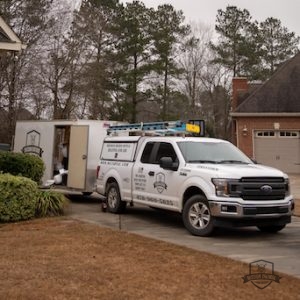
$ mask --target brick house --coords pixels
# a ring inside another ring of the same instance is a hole
[[[243,152],[260,163],[272,166],[291,174],[300,174],[300,53],[295,56],[283,64],[269,80],[262,84],[253,83],[249,83],[246,78],[234,78],[232,85],[232,110],[231,115],[232,119],[233,141]]]

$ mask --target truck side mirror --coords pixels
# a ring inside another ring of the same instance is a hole
[[[159,159],[160,166],[161,168],[174,171],[177,171],[179,164],[178,162],[173,162],[173,159],[170,157],[161,157],[160,161]]]

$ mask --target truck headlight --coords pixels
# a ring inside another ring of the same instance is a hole
[[[212,181],[215,186],[216,194],[217,196],[228,197],[229,197],[229,191],[228,180],[226,179],[213,178]]]
[[[290,195],[290,189],[289,178],[285,178],[285,195],[288,196]]]

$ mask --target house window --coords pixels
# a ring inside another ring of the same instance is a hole
[[[259,131],[257,132],[256,133],[256,137],[275,137],[275,131]]]
[[[299,137],[299,132],[295,131],[280,131],[279,134],[280,137],[288,138],[292,138]]]
[[[286,138],[298,138],[300,137],[300,133],[297,131],[271,131],[265,130],[267,131],[257,131],[255,135],[257,137],[264,137],[271,138],[275,137]]]

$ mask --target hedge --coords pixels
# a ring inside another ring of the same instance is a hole
[[[31,179],[39,184],[41,180],[44,173],[45,167],[43,160],[40,157],[29,154],[18,153],[8,152],[4,152],[0,151],[0,172],[5,173],[9,173],[13,175],[19,176],[26,177]]]

